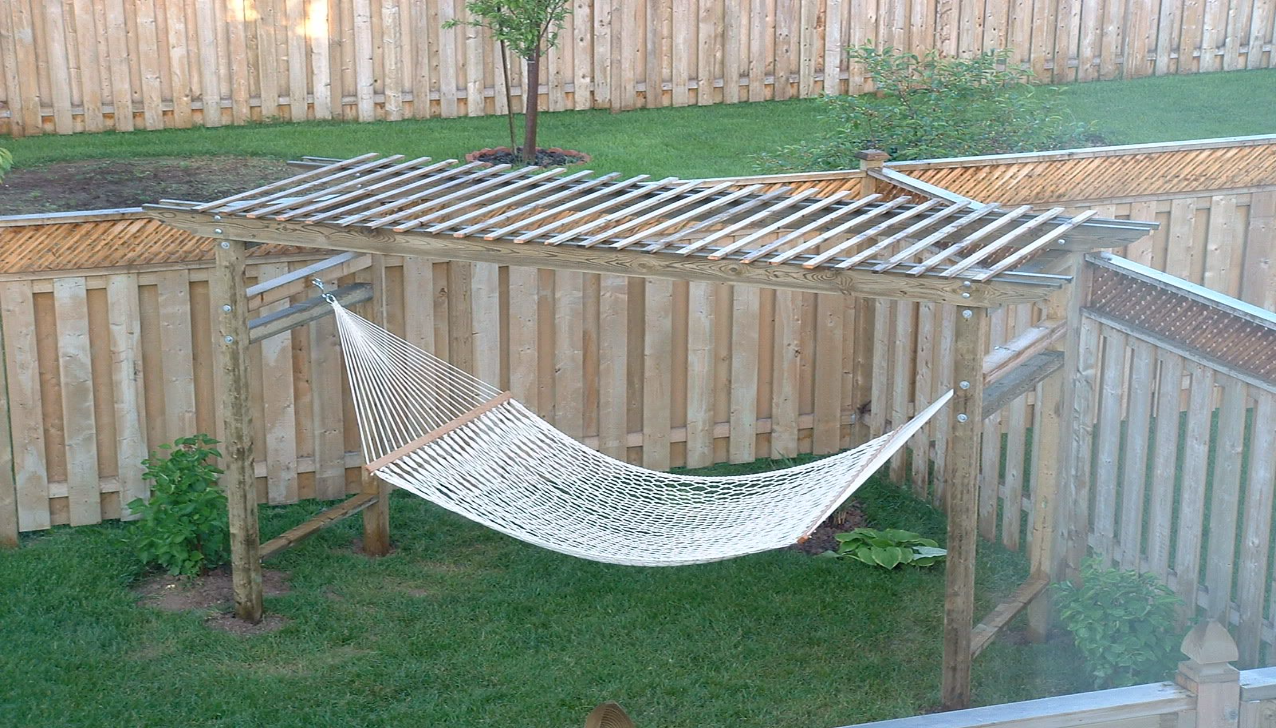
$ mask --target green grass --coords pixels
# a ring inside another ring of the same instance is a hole
[[[120,540],[120,524],[57,530],[27,539],[22,549],[0,555],[0,724],[55,726],[147,725],[396,726],[576,726],[597,701],[618,699],[642,726],[831,726],[912,714],[938,704],[943,569],[886,571],[782,550],[705,566],[642,570],[575,560],[511,540],[400,493],[392,509],[396,552],[376,561],[351,552],[358,519],[347,520],[276,559],[269,565],[291,573],[291,593],[267,600],[267,609],[289,620],[277,633],[247,638],[209,630],[199,614],[163,612],[136,604],[130,586],[138,570]],[[975,663],[975,695],[983,704],[1085,688],[1071,650],[1054,643],[1043,646],[996,644]],[[887,485],[872,482],[861,494],[871,521],[938,535],[943,516]],[[981,610],[1023,577],[1023,559],[988,546],[979,566]],[[262,510],[264,535],[277,533],[322,507],[314,503]]]
[[[542,115],[542,141],[592,153],[592,169],[634,174],[675,175],[687,178],[754,173],[753,155],[819,135],[821,124],[817,100],[642,110],[613,115],[605,111],[561,112]],[[226,154],[294,158],[302,155],[345,156],[371,151],[449,157],[505,141],[504,117],[471,118],[362,124],[330,122],[82,135],[67,137],[46,136],[7,140],[18,168],[78,159],[190,156]],[[1097,120],[1099,134],[1112,143],[1134,143],[1276,132],[1276,119],[1265,100],[1276,98],[1276,69],[1153,78],[1069,86],[1062,92],[1065,104],[1079,120]]]

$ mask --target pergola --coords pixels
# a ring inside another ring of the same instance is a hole
[[[262,615],[261,560],[346,515],[364,511],[364,550],[377,555],[389,550],[387,486],[366,477],[362,493],[264,545],[259,542],[252,458],[248,373],[249,344],[324,316],[328,309],[316,298],[250,322],[250,301],[280,300],[303,291],[310,276],[338,274],[355,253],[388,254],[609,274],[773,287],[798,291],[955,304],[961,313],[955,318],[953,423],[948,442],[948,551],[944,621],[943,701],[946,708],[968,704],[971,658],[1042,590],[1054,565],[1055,463],[1043,456],[1030,581],[973,630],[979,440],[985,416],[1056,372],[1075,345],[1065,346],[1065,354],[1045,351],[1080,307],[1069,293],[1085,252],[1126,245],[1146,235],[1156,224],[1065,214],[1063,209],[1010,208],[963,198],[883,167],[884,153],[864,152],[861,189],[824,196],[761,182],[686,180],[470,164],[369,154],[347,159],[304,158],[298,176],[208,203],[168,201],[147,207],[151,214],[173,226],[217,240],[214,296],[218,300],[226,491],[229,499],[236,614],[254,622]],[[338,251],[328,260],[247,290],[244,278],[246,249],[268,243]],[[988,357],[988,309],[1045,300],[1050,326],[1037,326],[998,357]],[[338,291],[346,303],[380,299],[380,280]],[[1057,420],[1063,391],[1056,387],[1039,402]]]

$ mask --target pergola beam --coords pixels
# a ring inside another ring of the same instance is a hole
[[[354,252],[415,256],[585,272],[759,286],[799,291],[946,303],[983,308],[1037,301],[1048,297],[1068,280],[1064,277],[1017,274],[982,283],[926,275],[914,278],[872,273],[868,268],[876,261],[866,261],[863,268],[836,270],[821,268],[808,270],[796,265],[745,264],[737,260],[709,260],[707,254],[683,255],[561,245],[523,244],[439,235],[413,231],[399,233],[389,230],[238,218],[215,220],[208,215],[180,208],[156,205],[146,207],[152,215],[170,225],[198,235],[259,243],[270,243]]]

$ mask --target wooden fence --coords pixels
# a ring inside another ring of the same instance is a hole
[[[464,0],[1,0],[0,5],[0,132],[14,135],[240,124],[253,120],[349,119],[360,120],[469,116],[503,112],[505,95],[496,46],[485,32],[469,27],[442,29],[446,20],[468,20]],[[1043,81],[1059,82],[1276,66],[1272,45],[1276,0],[618,0],[573,0],[560,47],[550,53],[536,87],[547,109],[631,108],[781,99],[866,89],[862,72],[847,61],[843,48],[872,40],[919,52],[934,48],[950,56],[1007,47]],[[529,84],[516,70],[510,85],[519,104]]]
[[[869,395],[872,315],[868,304],[838,296],[456,263],[390,259],[386,276],[390,328],[489,381],[498,382],[559,428],[612,455],[658,469],[836,451],[860,440],[859,412]],[[216,407],[208,263],[161,266],[156,270],[8,277],[0,283],[0,318],[5,336],[8,405],[15,446],[17,528],[24,531],[121,517],[123,503],[146,492],[138,463],[158,444],[197,431],[215,433],[220,421]],[[333,321],[327,320],[272,338],[253,350],[254,420],[263,502],[288,503],[307,498],[336,498],[357,487],[358,443]],[[268,279],[305,264],[294,256],[257,263],[249,273]],[[341,279],[344,283],[367,272],[354,270]]]

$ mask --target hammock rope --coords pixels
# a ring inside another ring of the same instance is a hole
[[[787,546],[805,538],[857,489],[942,407],[952,394],[946,394],[902,427],[846,452],[787,469],[737,476],[702,477],[646,470],[605,455],[560,432],[504,392],[396,336],[332,301],[352,390],[365,463],[381,479],[487,527],[544,548],[595,561],[644,566],[670,566],[715,561]]]

